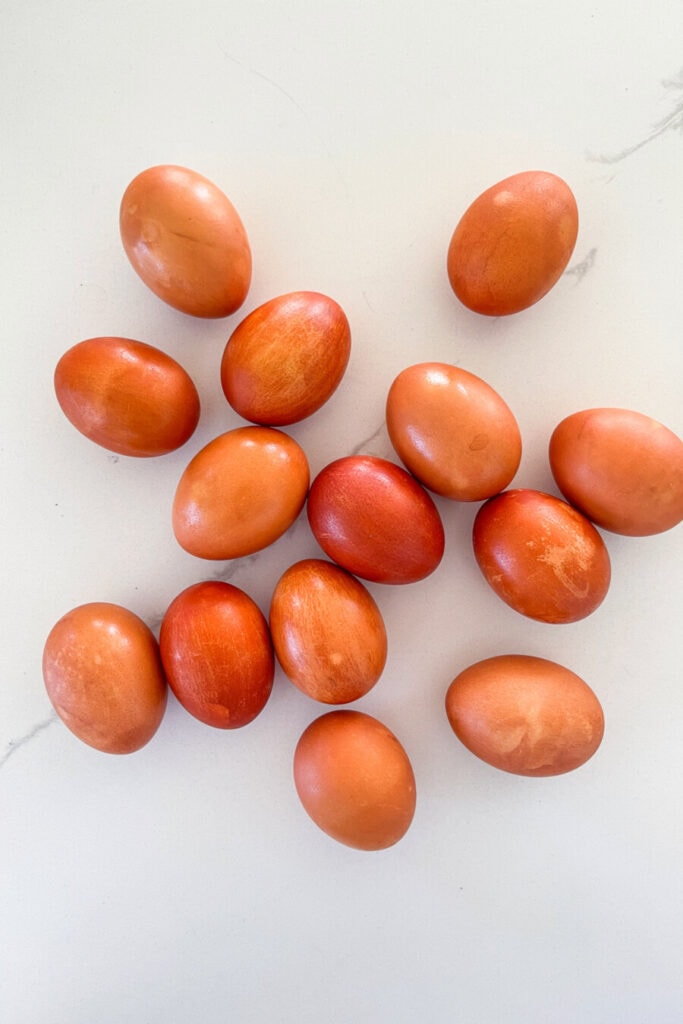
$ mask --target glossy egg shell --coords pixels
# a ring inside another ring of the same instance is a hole
[[[52,628],[45,643],[42,664],[44,681],[49,698],[61,720],[83,742],[103,752],[118,754],[130,753],[144,746],[152,737],[161,723],[167,705],[167,686],[160,659],[157,641],[149,628],[137,615],[118,605],[105,602],[94,602],[79,606],[66,613]]]
[[[144,170],[130,182],[122,198],[119,215],[120,233],[124,249],[133,268],[150,290],[169,305],[185,313],[201,318],[220,318],[235,312],[245,300],[251,281],[252,263],[250,246],[244,226],[233,204],[215,184],[196,171],[176,165],[159,165]]]
[[[357,711],[345,709],[328,712],[311,723],[303,733],[296,747],[293,766],[295,787],[304,809],[320,829],[340,843],[361,850],[380,850],[394,845],[405,835],[413,819],[416,803],[415,777],[406,751],[393,733],[375,718]]]
[[[57,399],[64,414],[77,430],[92,441],[111,451],[128,456],[149,457],[162,455],[180,448],[192,435],[199,420],[200,402],[196,387],[184,368],[169,356],[151,345],[135,340],[116,337],[96,337],[79,342],[62,355],[55,368],[54,386]]]
[[[350,572],[369,581],[393,584],[407,584],[423,579],[435,570],[443,556],[445,541],[443,525],[435,504],[424,488],[404,469],[382,458],[366,455],[352,455],[335,460],[321,470],[312,483],[307,504],[307,514],[314,537],[328,557]]]
[[[551,437],[549,447],[550,466],[558,488],[568,500],[599,526],[614,533],[631,536],[647,536],[670,530],[683,520],[683,440],[659,422],[639,412],[617,408],[594,408],[572,414],[559,423]]]
[[[567,623],[579,620],[592,613],[603,601],[609,588],[611,569],[608,552],[598,531],[580,512],[559,498],[531,489],[518,489],[504,492],[490,499],[478,511],[473,524],[473,546],[476,560],[488,584],[510,607],[530,618],[549,623]]]
[[[252,311],[234,330],[225,348],[221,364],[221,382],[226,399],[235,410],[247,420],[266,425],[281,426],[300,421],[317,411],[332,395],[342,380],[350,356],[351,336],[348,320],[342,308],[331,298],[316,292],[302,291],[286,294],[272,299]]]
[[[289,567],[278,580],[271,599],[269,618],[272,639],[278,660],[288,678],[303,692],[315,700],[330,704],[345,704],[363,697],[376,683],[384,670],[387,654],[387,637],[383,618],[373,597],[360,581],[336,565],[321,559],[304,559]]]
[[[408,470],[430,490],[452,500],[477,501],[488,498],[507,487],[517,471],[521,459],[522,445],[520,431],[514,415],[499,394],[482,379],[460,368],[440,362],[426,362],[407,367],[393,381],[388,394],[386,406],[386,424],[393,447]]]
[[[267,622],[258,605],[242,590],[226,582],[215,580],[200,582],[185,589],[171,603],[162,622],[159,638],[161,658],[169,685],[178,700],[189,713],[207,725],[224,729],[240,728],[249,723],[263,710],[271,693],[274,675],[274,656]]]
[[[456,226],[448,248],[447,271],[452,289],[463,304],[475,312],[492,316],[509,315],[529,307],[546,295],[563,273],[574,249],[578,233],[578,212],[575,197],[566,182],[555,174],[535,170],[514,174],[488,188],[469,206]]]
[[[283,432],[270,427],[246,426],[227,431],[210,442],[194,456],[183,473],[176,489],[172,514],[173,530],[180,545],[191,554],[206,559],[233,559],[259,551],[277,540],[292,524],[304,506],[310,478],[308,462],[303,450],[295,440]]]
[[[604,715],[598,698],[589,686],[575,673],[551,661],[537,657],[514,654],[497,656],[479,662],[462,671],[449,686],[446,696],[446,711],[451,727],[462,743],[475,755],[492,766],[507,772],[527,776],[554,776],[574,770],[585,763],[599,747],[604,734]]]

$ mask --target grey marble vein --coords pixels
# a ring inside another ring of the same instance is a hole
[[[583,259],[570,267],[564,272],[566,276],[574,276],[577,284],[582,280],[588,272],[594,265],[597,252],[597,248],[593,247],[586,255]]]
[[[37,723],[23,735],[15,739],[10,741],[7,749],[0,759],[0,769],[5,765],[10,758],[20,749],[31,741],[59,719],[54,710],[47,718]]]
[[[674,78],[663,80],[661,84],[667,90],[680,94],[671,111],[653,125],[645,137],[615,153],[607,154],[603,153],[597,154],[587,153],[587,159],[608,165],[618,163],[662,136],[671,132],[679,132],[683,135],[683,67]]]

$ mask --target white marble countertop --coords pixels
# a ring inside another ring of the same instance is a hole
[[[681,1020],[683,924],[683,694],[681,656],[683,528],[643,540],[605,535],[614,570],[609,596],[593,616],[568,627],[533,623],[504,606],[480,577],[469,546],[474,506],[438,501],[448,535],[445,559],[431,578],[409,587],[370,586],[386,620],[390,652],[384,676],[357,706],[380,718],[400,737],[414,765],[419,798],[412,828],[395,848],[371,855],[340,846],[314,827],[298,802],[290,774],[293,748],[303,728],[323,711],[278,673],[270,703],[249,727],[228,733],[202,726],[172,701],[157,736],[138,754],[114,758],[81,745],[53,715],[41,677],[41,650],[50,627],[67,609],[91,599],[123,603],[156,629],[170,600],[189,583],[218,575],[244,588],[266,610],[274,583],[288,563],[319,552],[305,520],[262,555],[236,563],[205,563],[183,552],[172,537],[169,504],[187,459],[213,436],[241,422],[222,397],[217,367],[228,336],[243,314],[274,295],[301,288],[325,291],[345,307],[354,347],[343,385],[321,412],[291,429],[316,472],[335,457],[360,450],[392,456],[382,424],[387,388],[403,367],[429,358],[453,362],[487,379],[508,401],[521,425],[525,453],[514,485],[553,489],[545,454],[551,429],[568,413],[594,405],[629,406],[683,432],[683,11],[680,2],[479,3],[235,2],[7,2],[0,13],[3,345],[0,453],[2,476],[2,670],[0,674],[0,1018],[10,1024],[158,1024],[170,1022],[524,1024],[672,1024]],[[224,321],[195,321],[163,305],[134,277],[119,242],[117,205],[130,178],[149,165],[168,162],[196,168],[227,191],[245,221],[254,254],[254,281],[243,310]],[[452,735],[442,708],[453,675],[475,660],[508,650],[536,654],[568,665],[590,684],[605,707],[606,739],[587,766],[553,780],[505,775],[474,759]],[[544,301],[512,318],[484,319],[458,305],[444,275],[447,242],[464,207],[490,183],[530,167],[552,170],[570,182],[580,209],[579,239],[568,271]],[[184,449],[152,461],[118,458],[86,441],[64,420],[51,389],[55,361],[74,342],[103,333],[147,340],[178,358],[196,380],[204,403],[199,429]]]

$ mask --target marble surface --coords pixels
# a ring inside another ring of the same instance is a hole
[[[353,330],[353,353],[344,383],[320,413],[291,429],[317,471],[333,458],[357,450],[392,456],[382,421],[386,390],[402,367],[428,358],[453,362],[485,378],[504,395],[520,421],[525,447],[516,485],[553,489],[546,456],[549,434],[563,415],[595,404],[634,407],[683,432],[683,190],[683,11],[680,2],[539,3],[385,2],[111,2],[7,0],[0,11],[3,336],[0,460],[2,475],[2,670],[0,674],[0,1018],[10,1024],[406,1022],[673,1024],[681,1020],[683,699],[681,653],[683,529],[640,540],[605,536],[613,563],[613,585],[603,606],[583,622],[561,627],[532,623],[502,605],[478,574],[469,545],[474,507],[439,501],[448,537],[445,558],[431,578],[409,587],[371,587],[388,624],[389,658],[382,680],[357,706],[382,719],[402,739],[415,768],[419,802],[411,830],[392,850],[366,855],[338,845],[316,829],[298,803],[291,779],[292,750],[303,728],[322,711],[278,673],[270,704],[252,725],[229,734],[200,725],[172,702],[158,734],[140,753],[117,759],[80,744],[53,715],[41,678],[41,649],[51,625],[70,607],[92,599],[121,602],[157,629],[166,606],[182,588],[202,578],[229,578],[267,608],[274,582],[292,560],[320,553],[304,519],[262,555],[231,563],[204,563],[178,549],[169,524],[171,496],[188,457],[219,432],[241,422],[222,397],[217,369],[224,344],[242,314],[274,295],[303,287],[327,292],[344,306]],[[247,226],[254,254],[254,283],[241,313],[220,322],[197,322],[164,306],[134,277],[118,239],[118,203],[135,173],[162,161],[186,164],[213,179],[230,195]],[[444,718],[443,697],[452,676],[476,659],[508,651],[537,654],[566,664],[589,682],[604,705],[604,744],[585,768],[556,779],[529,780],[496,772],[461,748]],[[509,173],[539,167],[561,174],[575,191],[582,220],[573,261],[551,295],[526,312],[504,319],[479,318],[459,305],[446,283],[445,252],[456,221],[473,196]],[[195,378],[204,402],[200,428],[183,450],[157,460],[120,459],[87,442],[64,420],[52,392],[53,365],[70,344],[98,333],[139,337],[175,355]]]

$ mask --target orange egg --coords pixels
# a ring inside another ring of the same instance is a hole
[[[395,735],[378,720],[366,714],[351,710],[337,710],[324,714],[309,725],[298,742],[294,757],[294,780],[297,793],[306,812],[321,830],[342,844],[361,850],[380,850],[394,845],[405,835],[413,819],[416,802],[415,778],[407,753]]]
[[[354,577],[336,565],[320,559],[304,559],[289,567],[278,580],[272,596],[269,617],[272,639],[278,660],[289,679],[303,692],[315,700],[330,704],[344,704],[360,698],[374,686],[384,670],[387,653],[387,636],[381,613],[369,591]]]
[[[83,742],[103,752],[121,754],[136,751],[151,739],[161,722],[167,704],[167,687],[161,664],[157,642],[151,631],[137,615],[118,605],[104,602],[96,602],[79,606],[65,614],[53,627],[46,641],[43,654],[43,676],[49,698],[61,720]]]
[[[330,397],[341,382],[350,356],[351,336],[347,318],[340,306],[333,299],[315,292],[302,291],[286,294],[272,299],[251,312],[236,328],[225,347],[221,365],[221,380],[224,393],[231,406],[243,417],[256,423],[279,426],[297,422],[317,411]]]
[[[455,294],[465,306],[478,313],[494,316],[516,313],[539,301],[553,286],[564,272],[575,246],[578,232],[578,213],[575,198],[567,183],[554,174],[542,171],[527,171],[510,176],[487,189],[466,210],[455,229],[450,242],[447,259],[448,278]]]
[[[503,492],[487,501],[478,511],[473,524],[473,543],[475,558],[487,582],[503,601],[523,615],[548,623],[567,623],[577,621],[592,613],[603,602],[609,587],[611,572],[609,555],[600,534],[584,515],[560,499],[536,490],[518,489]]]
[[[177,486],[172,513],[173,529],[179,544],[192,555],[207,559],[233,559],[261,550],[277,540],[292,524],[304,506],[310,478],[307,458],[301,447],[288,435],[271,427],[247,426],[231,430],[217,437],[197,453],[187,466]]]
[[[242,590],[226,582],[215,580],[200,582],[185,589],[171,603],[161,624],[159,640],[162,663],[171,689],[178,700],[189,713],[209,726],[226,729],[240,728],[251,722],[265,707],[272,689],[274,674],[274,658],[267,622],[257,604]]]
[[[598,749],[604,734],[604,716],[599,700],[587,684],[573,672],[551,661],[536,657],[514,654],[494,657],[479,662],[462,671],[449,686],[446,696],[446,713],[452,729],[463,744],[480,759],[501,770],[525,776],[554,776],[574,770],[585,763]]]
[[[549,452],[551,469],[558,487],[567,499],[600,527],[618,534],[633,536],[653,535],[671,529],[683,520],[683,441],[669,429],[650,417],[634,411],[617,408],[594,408],[575,413],[564,419],[555,429],[550,439]]]
[[[69,421],[86,437],[107,449],[127,456],[148,457],[162,455],[177,449],[191,437],[197,425],[200,413],[200,401],[195,385],[184,369],[168,355],[143,342],[117,337],[95,337],[74,345],[58,361],[54,376],[54,387],[59,404]]]
[[[407,367],[393,381],[388,394],[386,406],[387,429],[394,449],[408,470],[430,490],[451,499],[463,501],[479,501],[490,497],[507,487],[517,471],[521,458],[522,445],[520,432],[514,415],[498,393],[479,377],[455,366],[438,362],[426,362]]]
[[[135,271],[154,294],[173,307],[185,313],[204,318],[224,317],[236,311],[245,300],[251,281],[251,253],[246,231],[234,206],[218,187],[202,175],[188,168],[172,165],[161,165],[146,169],[135,177],[125,190],[120,207],[120,231],[124,249]]]

